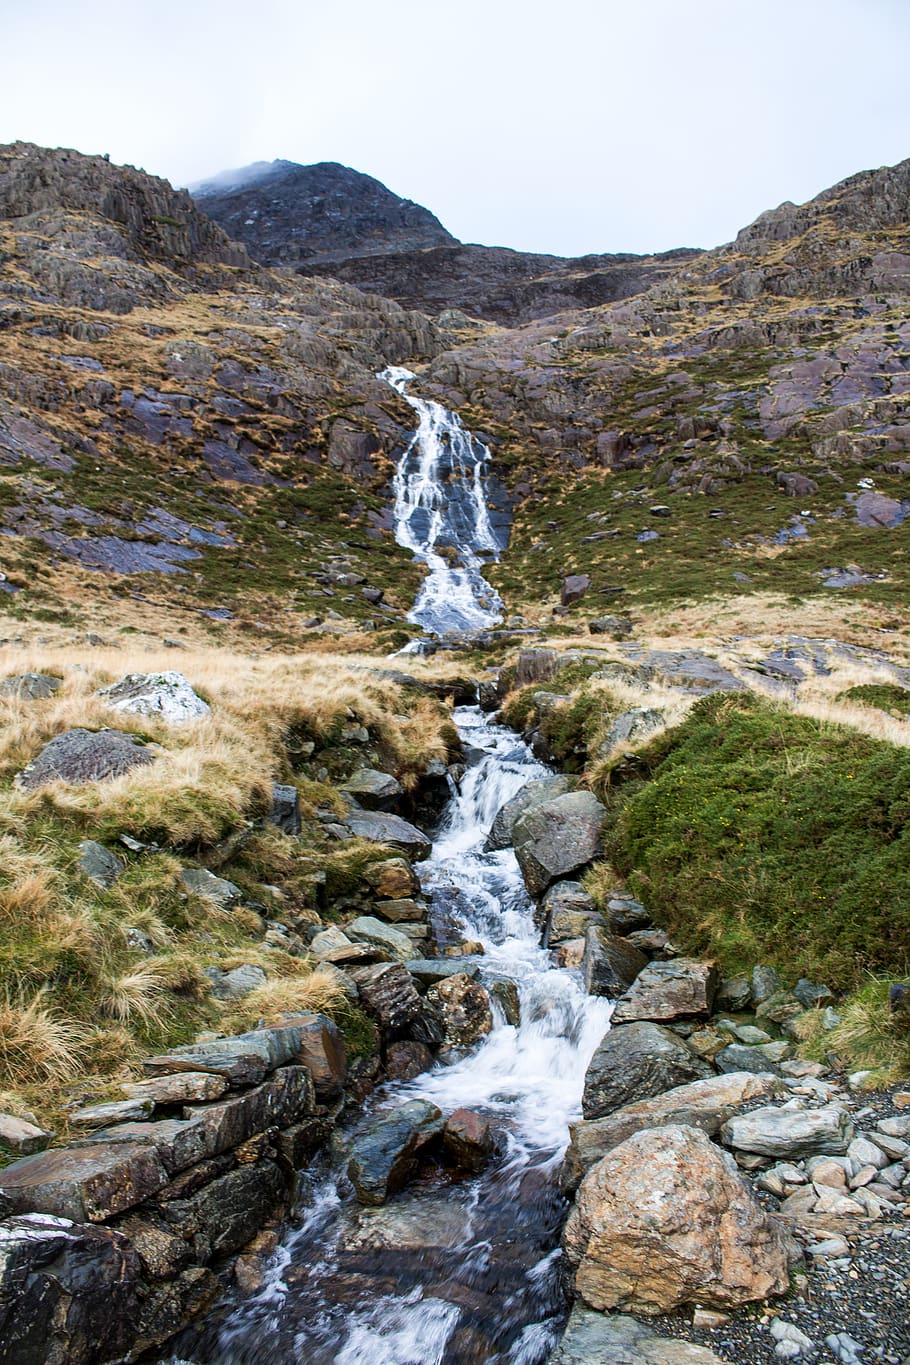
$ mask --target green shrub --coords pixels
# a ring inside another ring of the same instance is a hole
[[[866,684],[855,686],[839,694],[837,700],[865,704],[889,712],[897,712],[903,715],[910,715],[910,690],[896,684]]]

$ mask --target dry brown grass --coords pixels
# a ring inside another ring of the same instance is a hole
[[[77,1073],[86,1052],[87,1034],[84,1027],[54,1011],[46,1005],[44,992],[39,992],[30,999],[17,995],[0,995],[0,1083],[19,1088],[41,1081],[56,1084],[69,1079]]]
[[[249,994],[239,1007],[234,1007],[227,1021],[233,1030],[253,1027],[260,1023],[271,1025],[280,1023],[288,1014],[315,1012],[330,1013],[344,1002],[345,996],[339,981],[330,973],[318,967],[303,974],[273,979]]]

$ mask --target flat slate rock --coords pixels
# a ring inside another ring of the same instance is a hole
[[[361,806],[365,809],[376,811],[392,811],[403,795],[403,789],[395,777],[385,772],[367,768],[358,769],[343,785],[341,790],[349,794]]]
[[[17,784],[27,790],[37,789],[54,781],[62,781],[77,785],[119,777],[136,767],[150,765],[155,758],[135,735],[112,729],[93,731],[82,728],[76,728],[53,737],[17,777]]]
[[[661,1021],[710,1014],[719,978],[713,963],[684,958],[677,958],[669,961],[654,961],[643,968],[628,991],[618,1002],[613,1017],[616,1023],[643,1020]]]
[[[454,958],[438,959],[410,959],[404,963],[408,971],[421,986],[427,987],[452,976],[463,974],[473,979],[479,975],[478,964],[468,958]]]
[[[180,879],[185,888],[193,894],[212,900],[222,908],[227,909],[242,900],[243,894],[240,888],[228,880],[216,876],[205,868],[186,868],[181,870]]]
[[[400,817],[390,813],[363,811],[351,811],[345,818],[346,827],[356,836],[372,842],[383,843],[402,850],[417,861],[427,858],[432,848],[430,839],[414,826]]]
[[[725,1365],[724,1359],[709,1349],[686,1341],[658,1336],[634,1318],[626,1315],[600,1313],[576,1304],[572,1311],[563,1336],[548,1365]]]
[[[90,880],[103,889],[109,889],[119,878],[125,869],[124,861],[103,845],[90,839],[80,842],[80,871]]]
[[[71,1219],[75,1222],[101,1222],[144,1201],[168,1183],[169,1175],[153,1149],[139,1142],[113,1145],[89,1144],[79,1147],[57,1148],[23,1158],[0,1171],[0,1193],[10,1201],[14,1213],[43,1213]]]

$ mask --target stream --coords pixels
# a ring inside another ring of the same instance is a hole
[[[485,1115],[497,1135],[497,1155],[480,1175],[466,1178],[428,1161],[415,1182],[378,1209],[359,1206],[342,1167],[327,1156],[301,1176],[301,1205],[271,1261],[263,1286],[252,1296],[225,1302],[203,1327],[184,1337],[170,1365],[483,1365],[543,1365],[558,1340],[565,1318],[559,1240],[566,1209],[557,1178],[571,1120],[579,1116],[586,1066],[609,1024],[610,1003],[585,994],[578,971],[559,968],[543,947],[513,849],[483,851],[495,814],[525,784],[548,773],[513,732],[491,722],[477,707],[464,707],[453,714],[472,761],[440,820],[430,857],[417,866],[439,942],[479,941],[480,982],[512,981],[517,985],[521,1021],[510,1024],[495,997],[493,1030],[466,1056],[436,1065],[413,1081],[386,1083],[369,1100],[373,1115],[417,1098],[433,1101],[446,1115],[462,1107]],[[402,458],[396,485],[397,538],[427,562],[429,572],[411,618],[438,634],[492,623],[501,605],[481,573],[481,555],[498,550],[485,510],[483,473],[487,452],[441,405],[413,398],[404,390],[414,376],[398,369],[385,375],[417,411],[421,426]],[[450,560],[437,549],[454,540],[460,552]]]

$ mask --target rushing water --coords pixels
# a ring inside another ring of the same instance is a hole
[[[446,1115],[461,1107],[485,1114],[498,1137],[497,1155],[479,1177],[457,1178],[439,1164],[427,1161],[414,1184],[379,1209],[358,1206],[342,1169],[328,1157],[302,1176],[303,1195],[298,1221],[287,1229],[260,1291],[246,1299],[227,1303],[200,1330],[184,1335],[173,1360],[218,1365],[541,1365],[557,1338],[564,1314],[558,1241],[565,1210],[556,1179],[572,1118],[579,1116],[586,1064],[608,1025],[610,1004],[584,993],[579,972],[557,968],[541,941],[514,851],[483,851],[495,814],[523,785],[547,772],[513,733],[488,721],[478,708],[461,708],[454,719],[474,758],[442,817],[430,857],[418,867],[439,942],[480,941],[480,979],[491,985],[504,978],[518,986],[520,1023],[509,1024],[494,997],[494,1028],[472,1052],[406,1083],[388,1083],[372,1099],[377,1113],[418,1097],[433,1101]],[[437,634],[492,624],[501,604],[480,573],[480,554],[498,549],[483,493],[486,450],[444,407],[408,395],[409,371],[393,368],[384,375],[418,412],[419,428],[398,469],[395,507],[398,539],[427,562],[430,571],[411,618]],[[454,567],[438,550],[448,543],[458,547],[460,563]]]
[[[483,757],[468,770],[441,823],[431,856],[418,869],[441,934],[481,941],[481,981],[505,976],[518,984],[521,1024],[509,1025],[497,1007],[494,1029],[474,1051],[452,1065],[439,1065],[410,1083],[387,1085],[374,1102],[379,1111],[422,1096],[449,1113],[462,1106],[488,1115],[499,1139],[499,1155],[481,1176],[457,1181],[440,1167],[429,1166],[413,1185],[378,1210],[358,1206],[341,1172],[325,1170],[307,1177],[309,1203],[299,1225],[286,1234],[262,1291],[236,1306],[189,1351],[183,1345],[181,1359],[203,1362],[332,1365],[539,1365],[553,1348],[562,1320],[558,1239],[565,1208],[555,1181],[572,1118],[579,1116],[585,1068],[608,1023],[610,1004],[584,993],[578,972],[556,968],[543,948],[513,850],[485,854],[483,845],[496,812],[524,783],[546,772],[514,734],[488,722],[476,707],[454,713],[460,732]]]
[[[400,461],[393,484],[396,539],[430,569],[408,619],[436,635],[491,626],[501,619],[502,603],[497,593],[481,575],[485,557],[496,558],[503,546],[490,519],[483,481],[490,450],[464,427],[458,417],[437,402],[417,398],[408,391],[415,375],[403,367],[390,367],[380,376],[394,387],[418,415],[418,427]]]

